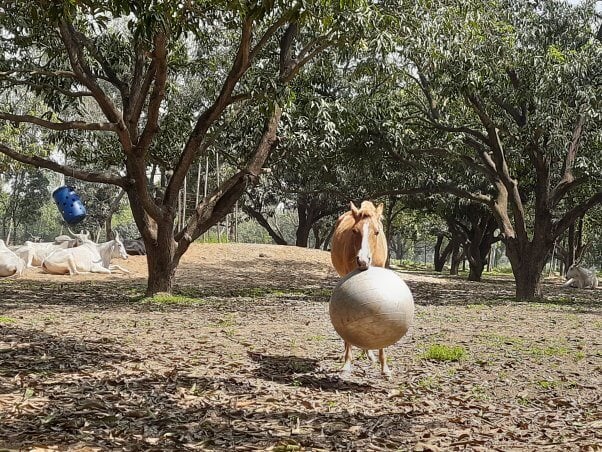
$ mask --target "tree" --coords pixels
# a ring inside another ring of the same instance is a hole
[[[290,82],[315,56],[330,46],[344,43],[349,48],[371,14],[360,1],[260,2],[209,2],[202,5],[172,1],[58,2],[10,2],[1,18],[5,49],[0,66],[2,70],[1,88],[30,92],[44,100],[47,110],[40,114],[22,111],[14,104],[12,112],[0,112],[0,119],[68,134],[73,131],[99,136],[109,134],[115,144],[112,155],[89,156],[114,163],[111,170],[90,170],[58,163],[48,157],[30,154],[0,142],[0,152],[24,163],[46,168],[88,181],[116,185],[127,193],[133,215],[146,246],[149,272],[147,295],[171,291],[173,278],[180,259],[194,240],[227,214],[249,186],[257,182],[262,166],[277,143],[277,131]],[[220,121],[228,114],[249,114],[249,107],[261,112],[264,124],[253,137],[253,146],[240,151],[237,170],[195,207],[185,224],[175,230],[179,192],[192,164],[220,139]],[[203,96],[190,110],[180,112],[172,110],[169,103],[173,90],[189,88],[181,84],[191,77],[201,81]],[[163,192],[154,194],[146,172],[153,162],[164,162],[171,174]],[[174,115],[189,121],[184,133],[175,134],[162,121]],[[181,143],[172,160],[157,143]]]
[[[541,297],[541,272],[555,241],[581,216],[602,202],[601,114],[602,86],[599,62],[602,57],[602,46],[595,36],[597,20],[591,2],[578,7],[560,1],[514,2],[501,0],[487,4],[468,2],[462,10],[453,2],[439,1],[436,16],[425,10],[416,16],[411,35],[419,38],[403,41],[404,71],[407,78],[403,94],[408,99],[405,126],[414,131],[430,130],[434,138],[423,142],[424,146],[412,146],[407,139],[403,155],[430,172],[420,186],[427,193],[448,193],[485,205],[495,217],[515,277],[517,300],[530,300]],[[426,3],[418,2],[416,8],[425,8]]]
[[[49,182],[44,172],[36,168],[29,168],[22,165],[12,165],[11,169],[5,172],[9,187],[8,197],[1,199],[3,215],[2,224],[4,237],[9,237],[9,230],[13,231],[13,241],[18,242],[17,234],[20,228],[27,226],[28,234],[23,236],[23,240],[31,240],[34,233],[39,234],[38,220],[41,215],[41,209],[50,197],[48,188]]]
[[[497,234],[498,230],[497,222],[490,210],[481,205],[473,203],[459,203],[457,202],[454,207],[454,215],[451,215],[446,219],[453,237],[457,237],[462,245],[465,257],[469,263],[469,270],[468,281],[481,281],[481,277],[484,269],[487,264],[487,260],[493,244],[501,239]]]

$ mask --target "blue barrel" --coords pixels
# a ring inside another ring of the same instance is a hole
[[[86,215],[86,209],[76,192],[74,191],[74,187],[68,186],[62,186],[53,191],[52,196],[64,220],[71,225],[76,224],[84,219]]]

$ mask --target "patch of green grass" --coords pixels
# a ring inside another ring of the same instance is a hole
[[[453,376],[457,375],[457,369],[452,367],[449,367],[445,372],[448,377],[455,377]]]
[[[326,340],[327,338],[327,336],[323,335],[313,335],[315,336],[310,336],[309,339],[311,341],[318,342],[322,342]]]
[[[531,400],[526,397],[522,396],[518,396],[517,399],[517,403],[521,406],[527,406],[531,405]]]
[[[536,385],[545,390],[550,390],[555,388],[558,387],[559,383],[555,381],[549,380],[541,380],[536,382]]]
[[[216,323],[218,327],[226,328],[233,327],[237,325],[236,319],[235,318],[233,314],[228,314],[222,318]]]
[[[566,304],[570,304],[575,302],[575,298],[574,296],[564,295],[559,295],[557,296],[549,296],[545,297],[545,299],[541,301],[541,304],[546,305]]]
[[[196,304],[205,302],[203,299],[189,297],[181,295],[176,295],[165,293],[159,293],[151,297],[143,297],[140,301],[144,303],[169,304]]]
[[[486,274],[493,275],[499,274],[497,275],[512,275],[513,273],[511,266],[505,266],[503,267],[498,267],[492,268],[489,272],[485,271],[482,273]]]
[[[556,357],[565,356],[569,353],[569,349],[565,346],[561,345],[551,345],[546,347],[533,347],[529,350],[531,355],[540,357],[545,356],[554,356]]]
[[[524,341],[522,338],[510,336],[494,333],[489,333],[485,334],[479,335],[492,345],[498,346],[505,345],[518,346],[523,345]]]
[[[479,311],[487,307],[488,306],[482,303],[477,303],[475,304],[467,304],[466,307],[468,309],[473,309]]]
[[[431,344],[422,356],[423,359],[439,361],[458,361],[466,356],[467,352],[462,346],[451,346],[443,344]]]
[[[586,356],[585,352],[581,351],[578,351],[577,353],[576,351],[573,357],[576,362],[583,360]]]
[[[16,323],[15,322],[17,321],[14,319],[9,317],[1,316],[0,317],[0,324]]]
[[[437,389],[441,387],[441,383],[437,377],[433,376],[426,376],[428,377],[421,378],[417,383],[418,387],[424,389],[433,390]]]
[[[488,392],[486,387],[482,385],[477,384],[471,387],[471,394],[474,399],[480,401],[487,401],[491,399],[491,397]]]

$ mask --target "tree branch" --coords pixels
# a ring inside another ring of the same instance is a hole
[[[86,171],[70,166],[63,165],[53,161],[36,156],[31,156],[20,153],[3,144],[0,144],[0,152],[22,163],[28,164],[40,168],[45,168],[81,180],[92,182],[116,185],[122,187],[126,187],[126,179],[118,175],[108,172],[104,172]]]
[[[75,37],[77,33],[72,24],[62,19],[59,25],[60,35],[63,41],[73,70],[78,80],[91,91],[94,98],[108,120],[116,125],[118,136],[123,149],[126,154],[131,153],[132,145],[128,131],[123,121],[123,117],[110,99],[98,84],[95,77],[86,62],[81,45]]]
[[[552,229],[552,234],[553,238],[558,237],[576,221],[576,219],[584,215],[589,210],[597,205],[602,204],[602,189],[580,204],[567,211],[563,217],[555,222],[554,223]]]
[[[115,86],[120,92],[123,98],[127,93],[127,85],[119,78],[114,70],[103,55],[99,52],[97,46],[90,41],[84,34],[78,31],[74,30],[76,39],[83,43],[89,54],[100,64],[106,75],[106,80]]]
[[[164,33],[156,35],[154,41],[153,62],[154,60],[156,68],[153,89],[151,93],[147,110],[147,119],[145,127],[136,145],[136,152],[141,155],[146,153],[151,143],[152,139],[156,134],[159,129],[158,121],[160,109],[160,105],[165,96],[165,88],[167,77],[167,52],[166,45],[167,39]]]
[[[178,248],[176,254],[181,256],[192,242],[227,213],[244,192],[249,184],[254,183],[258,180],[262,168],[277,140],[276,134],[282,112],[279,106],[276,106],[267,122],[263,134],[254,154],[248,162],[245,168],[228,179],[209,196],[204,199],[196,208],[194,213],[180,232],[175,235],[175,239],[178,243]]]
[[[63,130],[81,130],[104,131],[116,131],[117,129],[115,125],[110,123],[89,123],[81,121],[71,121],[55,122],[42,119],[41,118],[29,115],[17,115],[1,112],[0,113],[0,119],[20,123],[31,123],[48,129],[65,131]]]
[[[567,150],[563,164],[562,177],[551,192],[551,207],[555,207],[567,192],[571,189],[574,184],[575,179],[572,171],[578,150],[580,146],[585,120],[585,115],[580,114],[572,134],[572,138]]]
[[[512,200],[511,204],[516,227],[514,232],[518,231],[523,242],[526,242],[528,239],[524,207],[518,188],[518,184],[516,180],[511,177],[505,156],[505,152],[500,138],[498,129],[493,121],[487,113],[481,100],[477,95],[468,93],[465,96],[468,103],[476,113],[487,132],[487,143],[493,154],[493,162],[495,162],[495,171],[501,182],[504,186],[507,193],[503,193],[498,189],[502,203],[498,205],[498,209],[506,204],[508,194],[510,194]]]
[[[250,66],[249,56],[250,50],[249,46],[252,39],[253,23],[253,18],[246,18],[242,25],[241,35],[236,57],[218,96],[211,106],[200,116],[181,154],[165,192],[163,204],[172,207],[176,201],[178,193],[200,146],[211,126],[230,103],[233,90],[240,79]]]
[[[276,244],[281,245],[288,245],[288,243],[279,233],[274,230],[262,213],[243,203],[242,209],[247,215],[254,219],[265,229]]]
[[[35,83],[29,81],[24,80],[20,81],[15,81],[11,83],[4,84],[3,87],[5,89],[16,86],[25,86],[42,91],[43,90],[51,90],[63,95],[67,97],[77,98],[84,97],[93,97],[92,93],[89,91],[72,91],[49,84]]]

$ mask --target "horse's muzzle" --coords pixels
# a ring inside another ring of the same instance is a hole
[[[371,259],[369,257],[368,259],[357,257],[356,259],[356,263],[359,270],[367,270],[369,267],[371,263]]]

